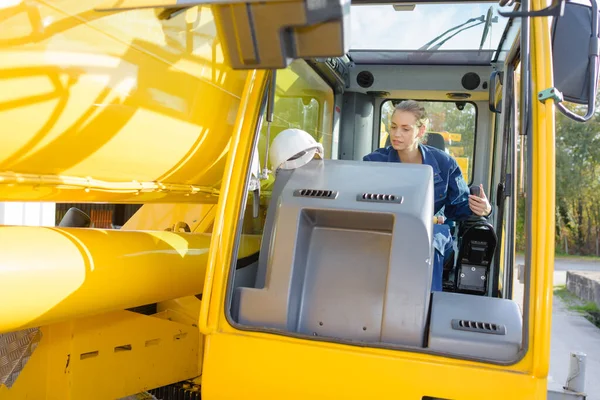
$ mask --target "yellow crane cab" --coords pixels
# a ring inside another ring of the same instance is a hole
[[[594,115],[598,73],[598,13],[596,1],[576,0],[471,1],[271,0],[185,0],[13,0],[0,2],[0,200],[4,211],[52,206],[52,224],[0,222],[0,400],[131,399],[384,399],[429,400],[585,398],[581,377],[556,390],[548,388],[554,242],[554,109],[582,123]],[[389,132],[394,109],[404,100],[416,100],[427,110],[425,147],[449,162],[450,167],[398,162],[364,162],[366,155],[379,151],[381,161],[397,158]],[[490,215],[440,219],[453,205],[445,199],[475,193],[481,186],[492,207]],[[439,225],[451,233],[452,245],[443,256],[442,271],[433,269],[440,244]],[[526,242],[525,267],[516,275],[515,240]],[[517,210],[525,213],[525,238],[516,237]]]

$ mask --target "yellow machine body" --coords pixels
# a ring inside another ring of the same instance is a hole
[[[554,104],[533,101],[532,126],[535,137],[531,200],[533,207],[530,284],[528,290],[527,351],[516,364],[496,365],[422,353],[342,344],[237,329],[228,322],[225,311],[227,283],[242,204],[250,196],[244,187],[257,134],[262,161],[264,157],[265,130],[257,130],[270,73],[263,70],[234,71],[226,64],[210,6],[192,7],[173,18],[160,18],[160,9],[148,8],[98,13],[99,0],[36,0],[0,5],[0,201],[34,201],[144,204],[120,231],[72,228],[0,227],[0,332],[6,340],[21,344],[23,362],[10,372],[10,384],[0,384],[0,400],[115,399],[185,380],[206,399],[396,398],[420,400],[425,396],[444,399],[545,399],[548,376],[554,240]],[[531,24],[533,94],[552,86],[551,36],[547,19],[533,18]],[[286,89],[309,90],[333,111],[333,95],[316,82],[302,83],[299,64],[278,72],[275,107],[285,107]],[[250,220],[245,222],[238,260],[256,252],[260,246],[260,235],[253,234]],[[313,133],[321,143],[332,143],[332,120],[320,120]],[[156,312],[146,316],[127,309],[156,303]],[[547,7],[543,0],[531,0],[533,10]],[[263,184],[262,197],[268,196],[269,182]],[[190,227],[188,232],[176,231],[178,226]]]

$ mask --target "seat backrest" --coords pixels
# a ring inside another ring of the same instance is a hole
[[[431,133],[427,133],[427,140],[425,144],[436,148],[440,150],[445,151],[445,142],[443,137],[441,134],[437,133],[429,132]],[[391,145],[391,140],[389,134],[386,140],[385,147],[387,147]]]
[[[445,142],[443,136],[440,134],[431,132],[427,134],[427,140],[426,144],[430,146],[434,147],[442,151],[445,151]]]

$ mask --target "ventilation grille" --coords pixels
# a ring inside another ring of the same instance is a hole
[[[304,189],[298,189],[294,191],[294,196],[299,197],[309,197],[316,198],[333,199],[337,198],[338,192],[330,190]]]
[[[368,88],[372,86],[374,82],[374,77],[372,73],[368,71],[361,71],[357,76],[356,78],[358,85],[362,87],[363,88]]]
[[[504,325],[497,324],[491,323],[466,320],[452,319],[452,328],[456,330],[461,330],[475,332],[491,334],[504,335],[506,334],[506,329]]]
[[[365,193],[364,193],[357,195],[357,201],[376,202],[396,203],[401,204],[403,201],[403,197],[401,196],[390,194]]]

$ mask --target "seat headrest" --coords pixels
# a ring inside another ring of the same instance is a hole
[[[426,144],[430,146],[434,147],[442,151],[445,151],[445,143],[444,138],[441,134],[437,133],[428,133],[427,136],[427,140]]]

